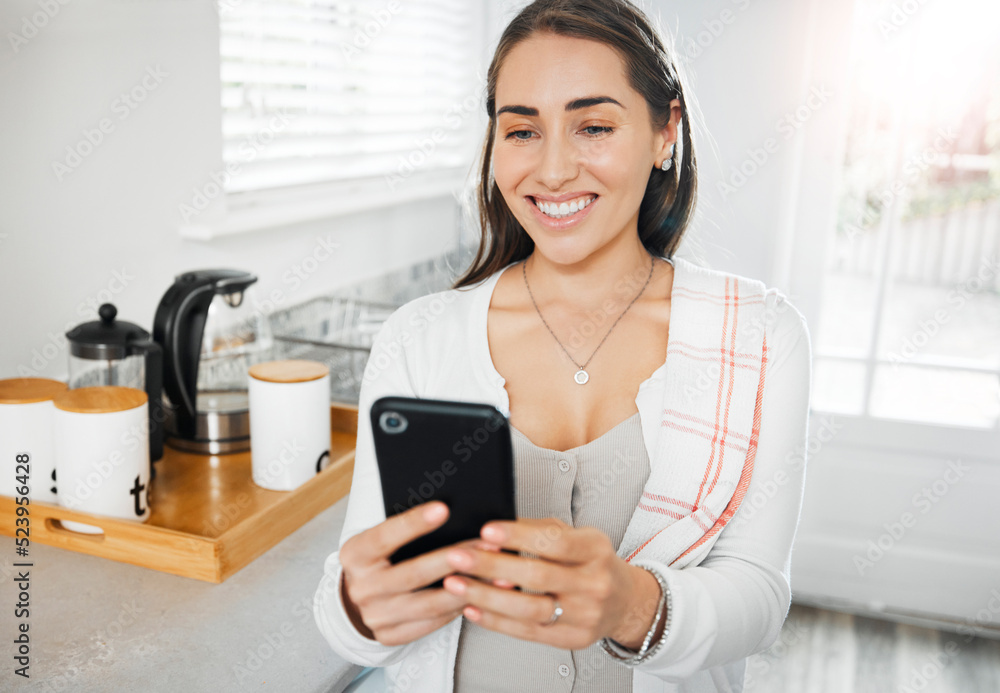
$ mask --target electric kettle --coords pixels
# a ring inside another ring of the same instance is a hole
[[[153,338],[163,349],[163,380],[166,441],[171,447],[190,452],[213,455],[250,450],[248,368],[256,363],[271,360],[272,338],[269,322],[248,297],[252,296],[251,286],[258,278],[252,274],[237,270],[211,269],[186,272],[178,275],[159,303],[154,319]]]
[[[117,309],[113,304],[105,303],[100,306],[98,312],[100,320],[81,324],[66,333],[70,348],[68,388],[73,389],[84,387],[109,385],[130,387],[146,391],[148,405],[150,462],[162,459],[164,434],[161,392],[162,380],[162,350],[147,331],[133,323],[117,320]]]

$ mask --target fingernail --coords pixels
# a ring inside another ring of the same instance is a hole
[[[434,522],[438,521],[444,517],[446,512],[445,508],[442,504],[436,503],[425,509],[424,514],[425,519],[429,522]]]
[[[464,594],[466,591],[466,585],[460,578],[449,578],[444,583],[447,589],[451,592],[457,594]]]
[[[480,618],[480,614],[479,610],[474,607],[470,606],[464,609],[463,612],[466,617],[473,621],[478,621]]]
[[[504,532],[499,527],[488,525],[482,528],[482,536],[486,539],[499,542],[504,540]]]

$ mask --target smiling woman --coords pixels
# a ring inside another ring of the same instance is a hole
[[[538,0],[522,10],[502,32],[487,78],[487,131],[478,194],[482,239],[473,264],[451,289],[406,303],[387,320],[370,353],[385,363],[362,384],[354,477],[339,550],[329,556],[315,602],[316,622],[333,649],[347,660],[384,669],[390,689],[425,691],[715,692],[742,690],[747,657],[775,642],[790,606],[789,556],[801,505],[804,465],[788,465],[805,446],[811,354],[805,321],[780,292],[750,278],[706,269],[674,256],[694,209],[697,183],[688,99],[668,46],[643,14],[627,0]],[[442,526],[449,509],[440,502],[426,503],[385,519],[368,411],[375,399],[390,395],[492,403],[511,421],[518,520],[488,522],[478,537],[394,565],[387,559],[397,548]],[[441,296],[450,297],[446,311],[418,328],[412,319]],[[739,513],[744,497],[763,497],[767,500]],[[443,578],[443,589],[419,589]]]

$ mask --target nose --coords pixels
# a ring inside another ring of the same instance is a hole
[[[579,167],[578,152],[574,146],[561,134],[555,134],[545,138],[542,144],[542,150],[536,173],[537,180],[548,188],[555,191],[561,189],[567,181],[574,179],[578,174]]]

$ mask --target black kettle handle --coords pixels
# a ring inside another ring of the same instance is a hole
[[[242,271],[218,269],[188,272],[179,275],[160,301],[154,318],[153,339],[163,348],[163,390],[169,398],[174,411],[177,432],[185,439],[194,440],[196,431],[197,379],[205,325],[209,308],[216,294],[239,293],[258,279],[255,275]]]
[[[211,280],[206,277],[200,277],[183,283],[179,282],[170,287],[159,304],[154,321],[154,338],[163,348],[165,356],[163,364],[163,388],[175,409],[175,422],[178,433],[186,439],[194,439],[196,426],[196,411],[197,379],[203,335],[208,309],[214,297],[215,293]]]

